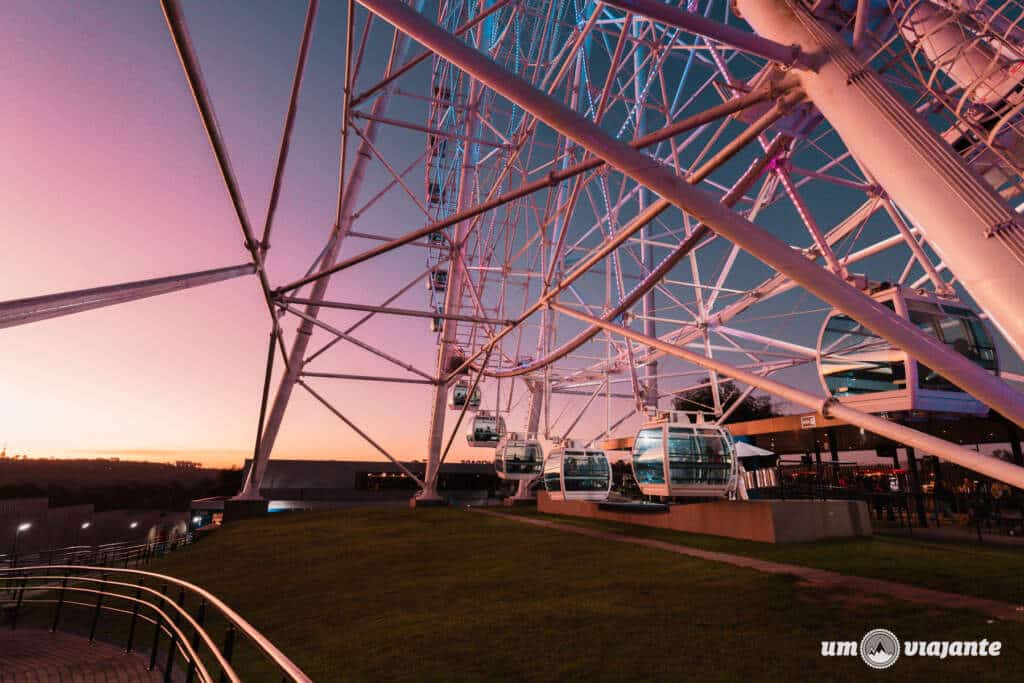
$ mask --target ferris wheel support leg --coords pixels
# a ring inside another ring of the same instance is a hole
[[[1024,396],[968,359],[818,265],[768,231],[721,204],[719,199],[692,186],[669,168],[654,162],[646,155],[615,139],[597,125],[511,73],[490,59],[437,26],[428,19],[397,0],[357,0],[363,6],[409,35],[600,158],[696,218],[720,235],[787,276],[824,301],[838,308],[895,346],[909,353],[983,402],[1020,425],[1024,425]],[[976,180],[972,187],[992,193],[955,158],[959,174]],[[1003,293],[1016,290],[1004,283]],[[1024,315],[1015,323],[1024,329]],[[893,105],[905,112],[906,108],[898,102]],[[908,153],[909,158],[921,158]]]
[[[415,497],[414,503],[436,504],[442,500],[437,491],[437,481],[443,457],[442,448],[448,385],[441,380],[456,354],[457,336],[457,320],[444,319],[441,332],[441,344],[437,357],[438,384],[435,388],[434,399],[428,439],[428,449],[424,479],[425,485]],[[452,259],[445,296],[444,313],[448,315],[459,314],[465,285],[466,243],[468,220],[456,224],[453,243],[458,251]],[[475,166],[475,145],[466,145],[464,149],[457,198],[457,211],[465,210],[473,194],[469,185],[473,181]],[[480,86],[475,82],[470,85],[466,99],[469,104],[466,115],[466,123],[471,137],[476,137],[475,129],[479,126],[475,111]]]
[[[447,385],[441,383],[435,389],[428,440],[428,455],[424,477],[424,484],[413,500],[415,504],[438,504],[443,500],[437,492],[437,476],[440,466],[440,455],[444,430],[445,412],[447,408]]]
[[[535,493],[531,489],[531,485],[536,479],[518,480],[516,493],[509,499],[514,503],[519,502],[532,501],[536,499]]]
[[[542,384],[537,382],[530,382],[528,386],[530,393],[530,398],[526,431],[528,438],[535,436],[539,430],[541,413],[543,405],[544,392],[544,388]]]
[[[1016,290],[1024,274],[1024,228],[1012,210],[983,179],[963,162],[951,147],[898,97],[869,66],[865,66],[841,39],[804,10],[782,0],[736,0],[737,11],[761,36],[775,41],[798,44],[804,53],[826,56],[817,69],[794,70],[805,93],[832,126],[856,159],[866,167],[893,201],[910,216],[930,244],[989,317],[1018,354],[1024,355],[1024,310],[1017,298],[1006,294]]]
[[[249,500],[261,500],[260,487],[293,390],[300,376],[314,328],[313,320],[317,318],[331,278],[326,276],[315,281],[308,298],[311,302],[305,306],[303,317],[288,357],[288,370],[282,377],[255,454],[249,475],[236,499]],[[369,122],[361,138],[347,182],[340,183],[336,220],[319,266],[333,265],[337,260],[342,244],[351,229],[354,218],[355,203],[359,196],[365,177],[368,163],[372,157],[370,150],[377,137],[379,126],[375,118],[380,118],[388,105],[391,91],[388,87],[373,103]],[[401,59],[405,58],[411,42],[398,36],[394,51]],[[345,169],[341,167],[339,176],[343,176]],[[422,2],[417,2],[417,8],[422,7]]]

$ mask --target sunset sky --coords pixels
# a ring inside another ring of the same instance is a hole
[[[17,0],[0,4],[0,79],[14,96],[0,100],[0,227],[5,247],[0,254],[0,301],[247,263],[249,257],[158,3],[129,0],[55,3]],[[161,460],[191,459],[214,465],[237,465],[252,454],[270,321],[256,279],[250,276],[191,290],[3,330],[0,363],[0,446],[36,457],[128,457]],[[306,8],[304,2],[184,3],[189,28],[253,225],[262,226]],[[323,246],[336,206],[345,2],[321,2],[267,266],[276,285],[301,276]],[[425,458],[430,392],[425,386],[311,381],[315,388],[399,459]],[[382,457],[300,388],[293,394],[274,457],[373,459]],[[422,250],[401,251],[331,280],[336,299],[364,302],[377,300],[424,267]],[[359,330],[359,336],[422,369],[433,371],[437,349],[423,319],[377,317]],[[393,375],[397,369],[352,346],[341,343],[324,356],[341,364],[335,371]],[[421,224],[423,218],[391,209],[386,201],[367,213],[384,234],[398,234]],[[486,459],[492,452],[467,448],[459,436],[450,459]],[[424,291],[418,286],[393,305],[425,310]],[[378,143],[390,154],[408,153],[393,132]],[[359,317],[342,311],[325,311],[320,317],[338,326]],[[375,190],[386,180],[380,167],[369,169],[367,185]],[[605,410],[596,410],[580,426],[604,424]],[[349,240],[342,255],[365,249],[368,243]],[[290,343],[297,324],[293,317],[283,324]],[[368,59],[388,45],[370,45]]]
[[[45,2],[0,2],[0,78],[8,95],[0,100],[0,234],[0,301],[243,263],[249,258],[157,2]],[[0,445],[35,456],[139,456],[162,459],[190,458],[213,464],[237,464],[252,451],[270,320],[254,277],[248,277],[184,292],[4,330],[0,367]],[[306,3],[189,3],[185,6],[192,34],[254,225],[262,224]],[[342,43],[344,3],[322,2],[269,263],[280,280],[304,272],[331,225],[336,192]],[[423,449],[428,413],[424,389],[389,386],[387,403],[368,402],[328,383],[321,389],[355,420],[400,455]],[[275,453],[282,457],[370,457],[371,451],[310,397],[297,390]],[[387,281],[387,267],[336,282],[355,299]],[[405,349],[411,362],[431,369],[436,347],[409,342]],[[366,326],[367,335],[399,333],[409,322],[382,321]],[[396,420],[415,429],[393,429]]]
[[[0,78],[6,95],[0,100],[0,301],[246,263],[249,257],[157,1],[87,0],[66,3],[8,0],[0,4]],[[252,453],[270,320],[255,277],[250,276],[201,288],[0,331],[0,447],[38,457],[132,457],[161,460],[190,459],[213,465],[238,465]],[[191,34],[253,225],[262,227],[305,11],[305,2],[192,2],[184,3]],[[346,3],[322,2],[318,17],[268,263],[273,284],[301,276],[322,246],[335,213]],[[424,458],[430,394],[425,386],[355,384],[320,379],[311,383],[351,419],[402,460]],[[365,459],[380,457],[303,390],[295,390],[275,451],[276,457]],[[424,268],[422,250],[399,251],[332,279],[331,291],[336,298],[372,304]],[[433,372],[436,349],[424,319],[378,317],[358,331],[361,338],[386,344],[387,351],[420,368]],[[351,345],[339,344],[326,355],[343,372],[394,375],[396,369]],[[399,234],[422,224],[422,218],[383,201],[362,217],[382,234]],[[820,319],[798,328],[779,318],[760,329],[812,345]],[[412,145],[391,132],[379,142],[384,152],[398,156],[422,151],[422,132]],[[598,404],[579,426],[589,436],[604,426],[607,409]],[[393,305],[425,310],[425,291],[417,286]],[[489,457],[491,452],[457,445],[451,459]],[[820,392],[816,378],[804,373],[780,378]],[[338,326],[360,317],[354,314],[328,310],[321,317]],[[814,208],[842,215],[844,207],[822,195]],[[366,185],[375,189],[384,183],[383,170],[372,168]],[[387,41],[370,41],[367,60],[389,45]],[[283,323],[290,342],[297,322],[291,317]],[[368,246],[350,240],[343,256]]]

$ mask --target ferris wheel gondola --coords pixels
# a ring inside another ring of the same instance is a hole
[[[455,384],[450,395],[448,407],[453,410],[460,410],[468,405],[467,409],[473,411],[477,410],[481,406],[482,396],[479,386],[470,393],[470,382],[462,380]]]
[[[480,411],[472,418],[466,437],[468,444],[473,447],[486,447],[493,448],[497,446],[505,432],[505,423],[502,416],[484,411]]]
[[[543,450],[539,441],[517,433],[508,433],[496,446],[494,465],[496,474],[499,478],[509,480],[531,480],[541,474],[544,460]]]
[[[603,501],[607,499],[611,489],[612,481],[610,462],[603,450],[578,447],[567,444],[554,449],[545,460],[543,470],[544,487],[552,501]]]
[[[823,388],[842,402],[869,412],[888,412],[924,410],[946,413],[985,415],[989,408],[905,352],[894,347],[863,325],[841,312],[834,311],[826,318],[818,339],[818,369]],[[998,368],[996,350],[988,330],[976,314],[957,299],[896,286],[879,288],[872,295],[874,299],[927,333],[987,370],[995,373]]]
[[[735,490],[737,483],[737,461],[734,443],[728,430],[704,419],[700,413],[694,414],[696,422],[681,422],[680,417],[689,414],[672,412],[642,426],[635,439],[632,454],[632,467],[637,484],[644,495],[663,497],[720,498]]]

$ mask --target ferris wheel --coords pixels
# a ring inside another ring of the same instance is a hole
[[[973,414],[991,409],[1024,426],[1024,397],[1011,385],[1024,343],[1024,316],[1013,287],[1024,272],[1024,225],[1018,220],[1024,165],[1024,4],[962,0],[693,0],[665,3],[654,0],[360,0],[347,3],[338,211],[304,277],[279,283],[264,261],[318,3],[309,4],[263,237],[246,218],[179,3],[163,0],[168,24],[242,226],[273,322],[256,457],[243,494],[255,497],[295,386],[305,389],[389,459],[383,437],[367,434],[315,389],[316,380],[423,383],[432,407],[425,433],[426,474],[413,473],[425,502],[437,498],[438,469],[464,429],[471,445],[494,447],[507,430],[553,441],[572,436],[588,447],[691,389],[710,386],[711,405],[695,406],[723,420],[755,389],[1021,486],[1024,470],[877,416],[883,410],[929,410]],[[437,345],[435,368],[416,368],[383,338],[369,342],[354,335],[374,315],[421,319],[423,343]],[[332,276],[369,270],[398,253],[408,265],[391,290],[344,298],[327,288]],[[355,345],[397,368],[395,377],[367,377],[352,367],[331,367],[325,348]],[[365,313],[356,324],[338,328],[322,314],[333,309]],[[369,216],[383,207],[404,220],[385,229]],[[277,390],[269,382],[274,362],[287,366]],[[420,307],[398,307],[414,291],[423,297]],[[726,378],[742,387],[728,396],[718,390]]]

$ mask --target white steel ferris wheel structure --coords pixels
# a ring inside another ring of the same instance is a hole
[[[1024,426],[1024,400],[981,345],[984,325],[972,317],[973,347],[959,347],[882,296],[893,289],[945,311],[974,308],[1017,355],[1024,351],[1024,308],[1011,293],[1024,271],[1024,226],[1014,208],[1024,196],[1024,4],[994,0],[695,0],[664,4],[656,0],[348,0],[337,210],[304,278],[275,282],[265,265],[318,4],[310,0],[265,222],[254,226],[246,211],[178,1],[162,0],[165,16],[250,253],[251,265],[1,304],[0,325],[12,325],[254,272],[266,299],[272,328],[254,461],[241,497],[256,497],[294,388],[304,389],[419,484],[421,500],[437,499],[438,472],[466,418],[467,408],[449,414],[448,394],[457,382],[470,392],[483,386],[490,410],[522,421],[523,432],[551,437],[572,435],[587,411],[605,406],[605,432],[688,387],[712,386],[712,412],[724,417],[755,388],[1021,487],[1024,469],[880,417],[851,402],[772,378],[789,368],[822,366],[829,351],[814,339],[828,310],[851,324],[844,336],[872,334],[862,346],[898,350],[1019,426]],[[423,477],[410,470],[322,395],[317,382],[424,384],[431,400]],[[357,330],[374,315],[422,318],[423,342],[437,344],[436,367],[418,368],[381,340],[361,340]],[[415,254],[419,267],[372,300],[337,297],[328,287],[332,275],[369,268],[397,250]],[[393,376],[369,376],[324,352],[351,344],[395,367]],[[363,219],[372,206],[397,205],[419,221],[387,231]],[[422,308],[398,307],[395,301],[426,284]],[[343,328],[329,321],[334,308],[363,314]],[[717,385],[732,378],[745,390],[723,402]],[[285,367],[277,387],[270,381],[275,364]]]

